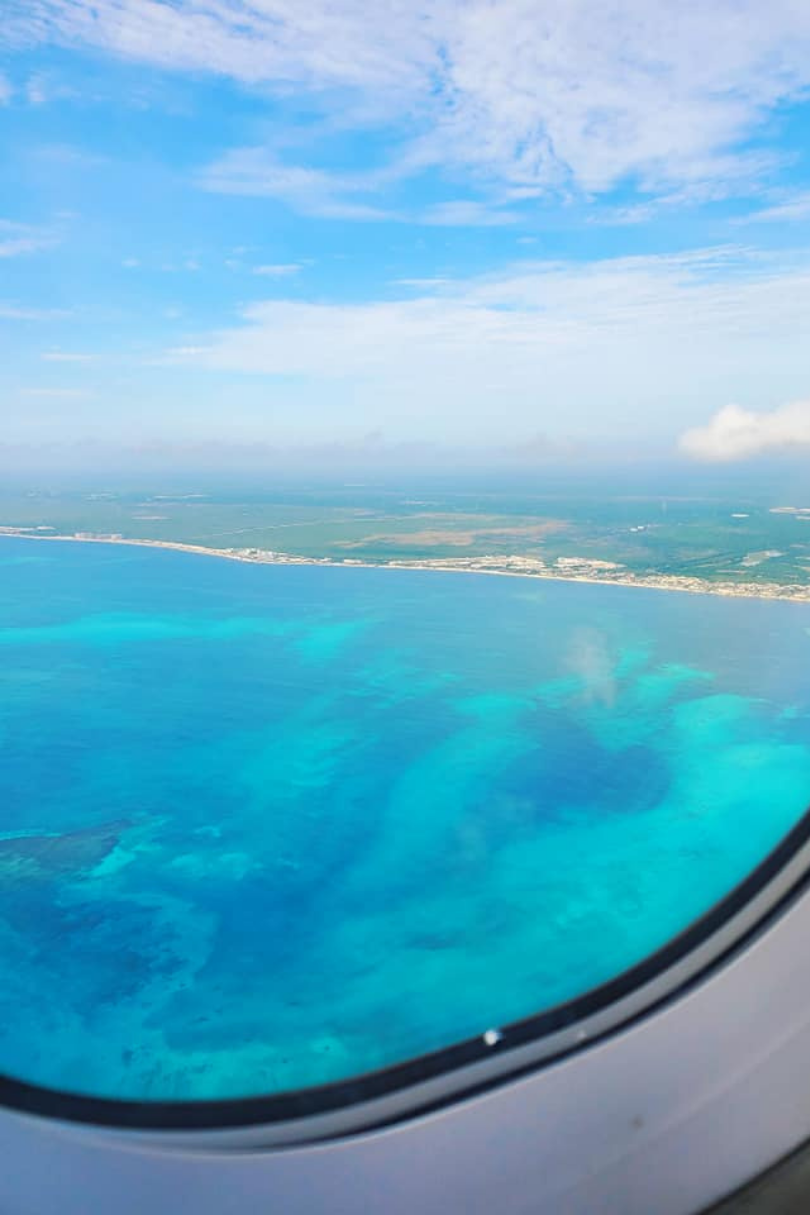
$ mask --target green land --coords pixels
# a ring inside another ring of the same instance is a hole
[[[38,489],[0,493],[0,531],[20,535],[145,542],[202,549],[243,560],[345,563],[468,570],[653,586],[670,589],[797,599],[810,599],[810,504],[800,501],[705,495],[686,496],[535,493],[401,490],[359,486],[267,491],[110,493]]]

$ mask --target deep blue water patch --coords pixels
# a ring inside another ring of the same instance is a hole
[[[409,571],[252,566],[167,551],[2,539],[0,552],[0,1072],[97,1097],[205,1099],[273,1093],[343,1078],[453,1043],[580,994],[642,959],[727,893],[799,819],[810,801],[810,609],[800,605],[505,578]]]

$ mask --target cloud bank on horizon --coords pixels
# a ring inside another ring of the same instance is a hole
[[[692,429],[681,435],[680,446],[690,456],[706,462],[730,462],[776,452],[800,450],[810,452],[810,400],[785,404],[769,412],[757,413],[732,404],[721,409],[705,426]]]
[[[672,450],[700,459],[736,459],[767,451],[804,450],[807,439],[784,400],[806,400],[810,250],[801,222],[809,214],[810,7],[791,0],[718,0],[702,5],[645,0],[386,0],[80,0],[9,0],[0,32],[0,146],[10,167],[0,214],[0,397],[8,440],[121,444],[200,442],[352,444],[380,430],[392,444],[469,442],[518,446],[540,432],[559,445],[604,441],[611,450]]]

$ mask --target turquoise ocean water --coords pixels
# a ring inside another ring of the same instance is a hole
[[[801,816],[810,802],[810,609],[800,605],[483,576],[409,571],[254,566],[166,551],[0,539],[0,1071],[29,1081],[97,1095],[153,1099],[229,1097],[301,1088],[397,1062],[552,1006],[614,976],[666,941],[736,884]]]

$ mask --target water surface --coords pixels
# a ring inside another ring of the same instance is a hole
[[[0,1071],[33,1082],[96,1095],[154,1099],[231,1097],[297,1089],[391,1064],[552,1006],[612,977],[659,946],[731,889],[803,814],[810,799],[810,608],[794,604],[436,572],[245,565],[170,551],[4,539],[0,543]]]

